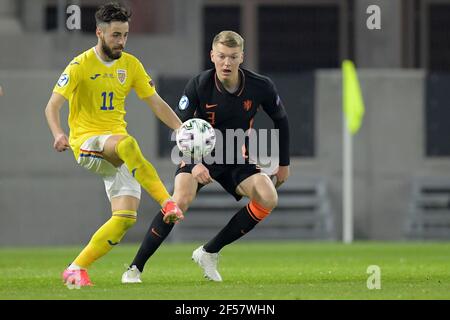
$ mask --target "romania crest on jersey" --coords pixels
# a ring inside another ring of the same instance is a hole
[[[117,76],[119,81],[122,85],[124,84],[126,80],[127,74],[126,70],[122,69],[118,69],[117,72]]]

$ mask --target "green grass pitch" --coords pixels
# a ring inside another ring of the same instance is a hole
[[[126,263],[131,261],[139,245],[122,244],[92,266],[89,273],[95,287],[68,290],[61,282],[60,273],[79,251],[81,247],[0,248],[0,299],[165,299],[169,300],[188,299],[217,299],[222,300],[245,299],[437,299],[450,299],[450,243],[403,243],[361,242],[350,245],[326,242],[256,242],[242,241],[223,248],[218,266],[224,280],[221,284],[204,280],[201,269],[189,258],[199,243],[164,244],[148,263],[142,278],[143,284],[124,285],[119,282]],[[381,269],[381,289],[367,289],[367,267],[375,264]]]

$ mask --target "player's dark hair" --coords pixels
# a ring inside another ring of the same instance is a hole
[[[118,3],[112,2],[103,5],[96,10],[95,17],[97,26],[102,23],[110,23],[113,21],[127,22],[130,21],[131,11]]]

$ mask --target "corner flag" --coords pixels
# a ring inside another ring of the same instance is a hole
[[[345,114],[346,118],[347,127],[349,131],[353,134],[357,133],[361,125],[365,109],[360,88],[360,86],[355,68],[353,62],[349,60],[344,60],[342,63],[343,89],[343,110]]]

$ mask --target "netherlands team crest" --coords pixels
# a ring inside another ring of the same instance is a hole
[[[117,75],[119,82],[123,85],[125,83],[127,76],[127,71],[123,69],[118,69],[117,71]]]
[[[249,111],[251,109],[252,105],[252,100],[247,100],[243,101],[243,106],[246,111]]]

